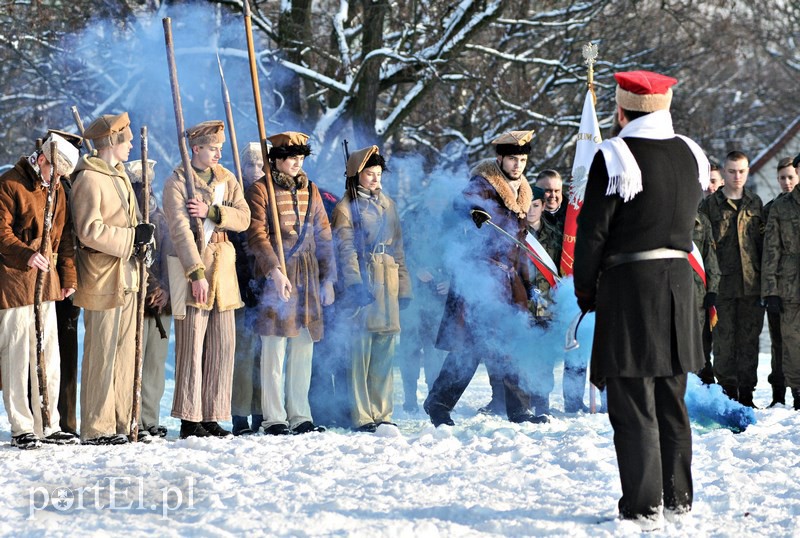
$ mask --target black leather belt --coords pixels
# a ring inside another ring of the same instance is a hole
[[[666,248],[660,248],[656,249],[629,253],[622,253],[609,256],[605,258],[602,264],[602,269],[607,270],[611,268],[622,264],[634,262],[664,259],[688,259],[688,253],[685,251]]]

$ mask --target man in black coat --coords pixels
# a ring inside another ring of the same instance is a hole
[[[617,118],[622,129],[619,136],[602,142],[590,169],[585,199],[578,221],[574,270],[575,293],[582,311],[597,311],[591,363],[591,382],[608,390],[608,410],[614,436],[621,481],[620,518],[641,520],[644,527],[656,527],[661,519],[661,507],[678,514],[691,510],[693,496],[691,469],[691,430],[684,399],[688,372],[699,370],[703,365],[701,339],[693,293],[692,268],[688,262],[697,205],[708,182],[708,162],[700,147],[690,139],[674,134],[669,109],[675,79],[646,71],[617,73]]]

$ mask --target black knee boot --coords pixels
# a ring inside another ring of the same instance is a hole
[[[786,387],[779,385],[772,385],[772,389],[773,393],[772,401],[769,406],[771,408],[778,404],[785,405],[785,399]]]

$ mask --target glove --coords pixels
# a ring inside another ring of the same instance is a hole
[[[764,299],[764,306],[766,307],[766,311],[771,314],[779,314],[784,311],[781,297],[777,296],[765,296]]]
[[[353,285],[347,288],[346,295],[350,304],[354,307],[361,307],[366,306],[375,301],[375,297],[363,283]]]
[[[708,309],[715,306],[716,298],[717,294],[714,292],[708,292],[705,296],[703,302],[703,308]]]
[[[577,302],[581,312],[585,313],[595,311],[596,305],[596,296],[591,296],[579,295],[576,293]]]
[[[404,310],[409,306],[411,302],[411,298],[399,298],[399,308],[400,310]]]
[[[155,229],[155,225],[151,223],[139,223],[135,228],[134,245],[140,246],[145,245],[151,242],[153,238]]]
[[[472,219],[476,226],[479,228],[487,221],[491,220],[491,215],[483,209],[477,208],[472,208],[470,212]]]

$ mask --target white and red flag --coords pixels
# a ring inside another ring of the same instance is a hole
[[[598,146],[602,140],[595,109],[593,93],[590,88],[587,92],[583,107],[574,160],[572,170],[572,180],[569,192],[569,201],[566,212],[560,269],[562,275],[567,276],[573,274],[574,253],[577,228],[577,217],[583,202],[589,170]]]

